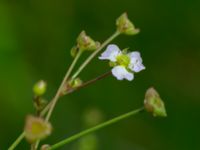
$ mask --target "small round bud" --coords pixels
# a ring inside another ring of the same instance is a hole
[[[61,93],[60,97],[61,96],[62,96],[66,94],[71,90],[73,90],[77,88],[82,85],[83,81],[79,78],[76,78],[72,80],[73,79],[71,79],[65,83],[65,86],[63,86]]]
[[[158,117],[156,116],[162,117],[166,117],[167,115],[164,103],[160,97],[157,91],[153,88],[149,88],[146,92],[145,96],[144,105],[145,109],[149,112],[153,114],[154,117]]]
[[[134,25],[128,18],[127,14],[125,13],[124,13],[117,19],[116,23],[117,27],[117,30],[121,33],[128,35],[134,35],[138,33],[139,33],[139,29],[136,29]]]
[[[37,82],[33,87],[33,91],[36,96],[40,96],[44,94],[46,91],[46,86],[47,86],[45,81],[41,80]]]
[[[78,47],[79,49],[83,51],[87,50],[89,51],[93,51],[97,49],[99,45],[99,43],[95,42],[91,37],[87,36],[85,31],[82,31],[78,37],[77,39]]]
[[[80,86],[80,84],[81,86],[83,82],[80,78],[76,78],[76,79],[69,81],[69,87],[72,88],[76,88]]]
[[[26,139],[31,143],[36,142],[34,141],[40,140],[45,138],[51,134],[52,128],[51,124],[47,122],[41,118],[39,117],[29,116],[26,118],[25,129],[24,127],[25,135]]]
[[[48,150],[50,147],[50,145],[46,144],[44,145],[42,145],[40,150]]]
[[[80,84],[81,86],[83,82],[80,78],[76,78],[73,82],[73,83],[72,87],[75,88],[80,86]]]
[[[77,46],[73,46],[71,49],[70,53],[72,57],[75,57],[77,55],[78,51],[78,47]]]

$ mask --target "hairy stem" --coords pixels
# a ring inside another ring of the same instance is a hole
[[[110,120],[98,125],[83,131],[70,137],[59,142],[51,146],[48,150],[54,150],[60,148],[60,147],[65,145],[83,136],[96,131],[103,128],[113,124],[120,121],[125,119],[129,117],[137,114],[143,111],[144,110],[143,106],[142,108],[137,109],[133,111],[127,113],[114,118]]]

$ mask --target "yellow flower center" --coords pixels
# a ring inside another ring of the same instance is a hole
[[[127,68],[130,63],[130,57],[128,55],[122,54],[118,56],[117,56],[116,60],[117,58],[117,64],[118,64]]]

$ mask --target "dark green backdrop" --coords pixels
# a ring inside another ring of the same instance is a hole
[[[144,113],[97,132],[101,150],[199,150],[200,120],[200,48],[200,0],[56,0],[52,1],[48,0],[0,0],[0,7],[0,124],[0,149],[5,150],[23,129],[25,115],[33,112],[32,103],[32,86],[38,79],[45,79],[48,83],[48,90],[46,97],[50,99],[54,94],[64,75],[66,70],[72,59],[69,54],[69,50],[75,43],[76,37],[83,28],[93,37],[97,40],[103,41],[115,31],[115,19],[122,13],[126,11],[137,27],[141,28],[141,33],[133,37],[121,36],[112,43],[118,44],[122,48],[129,47],[133,50],[139,50],[143,58],[146,70],[138,74],[133,82],[129,82],[125,81],[121,82],[112,77],[103,80],[94,85],[63,98],[59,102],[52,118],[52,123],[54,127],[54,131],[51,137],[47,139],[44,143],[52,143],[79,131],[82,129],[81,120],[82,114],[87,107],[96,107],[104,113],[105,119],[108,119],[141,106],[143,102],[145,92],[148,87],[153,86],[159,91],[166,104],[168,115],[166,119],[153,118],[149,114]],[[95,59],[81,75],[81,79],[86,80],[105,72],[110,69],[106,62],[102,62]],[[17,150],[22,150],[29,149],[27,144],[20,144]],[[63,149],[71,149],[73,144],[70,144]]]

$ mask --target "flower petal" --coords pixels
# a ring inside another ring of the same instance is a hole
[[[99,58],[99,59],[104,60],[109,60],[115,62],[116,61],[116,57],[121,53],[121,51],[117,45],[111,44],[112,45],[108,45],[107,49],[103,52]]]
[[[132,52],[128,54],[131,60],[129,66],[130,69],[135,72],[140,72],[140,71],[145,69],[145,67],[142,63],[142,59],[139,52]]]
[[[133,70],[135,72],[139,72],[145,69],[145,67],[142,63],[138,63],[134,65]]]
[[[132,52],[128,54],[131,60],[131,63],[136,63],[137,61],[142,63],[142,59],[140,53],[141,52],[139,52],[135,51],[137,52]]]
[[[125,67],[121,66],[117,66],[113,68],[112,71],[113,76],[115,76],[118,80],[122,80],[125,79],[129,81],[132,81],[134,79],[134,75],[126,70]]]

